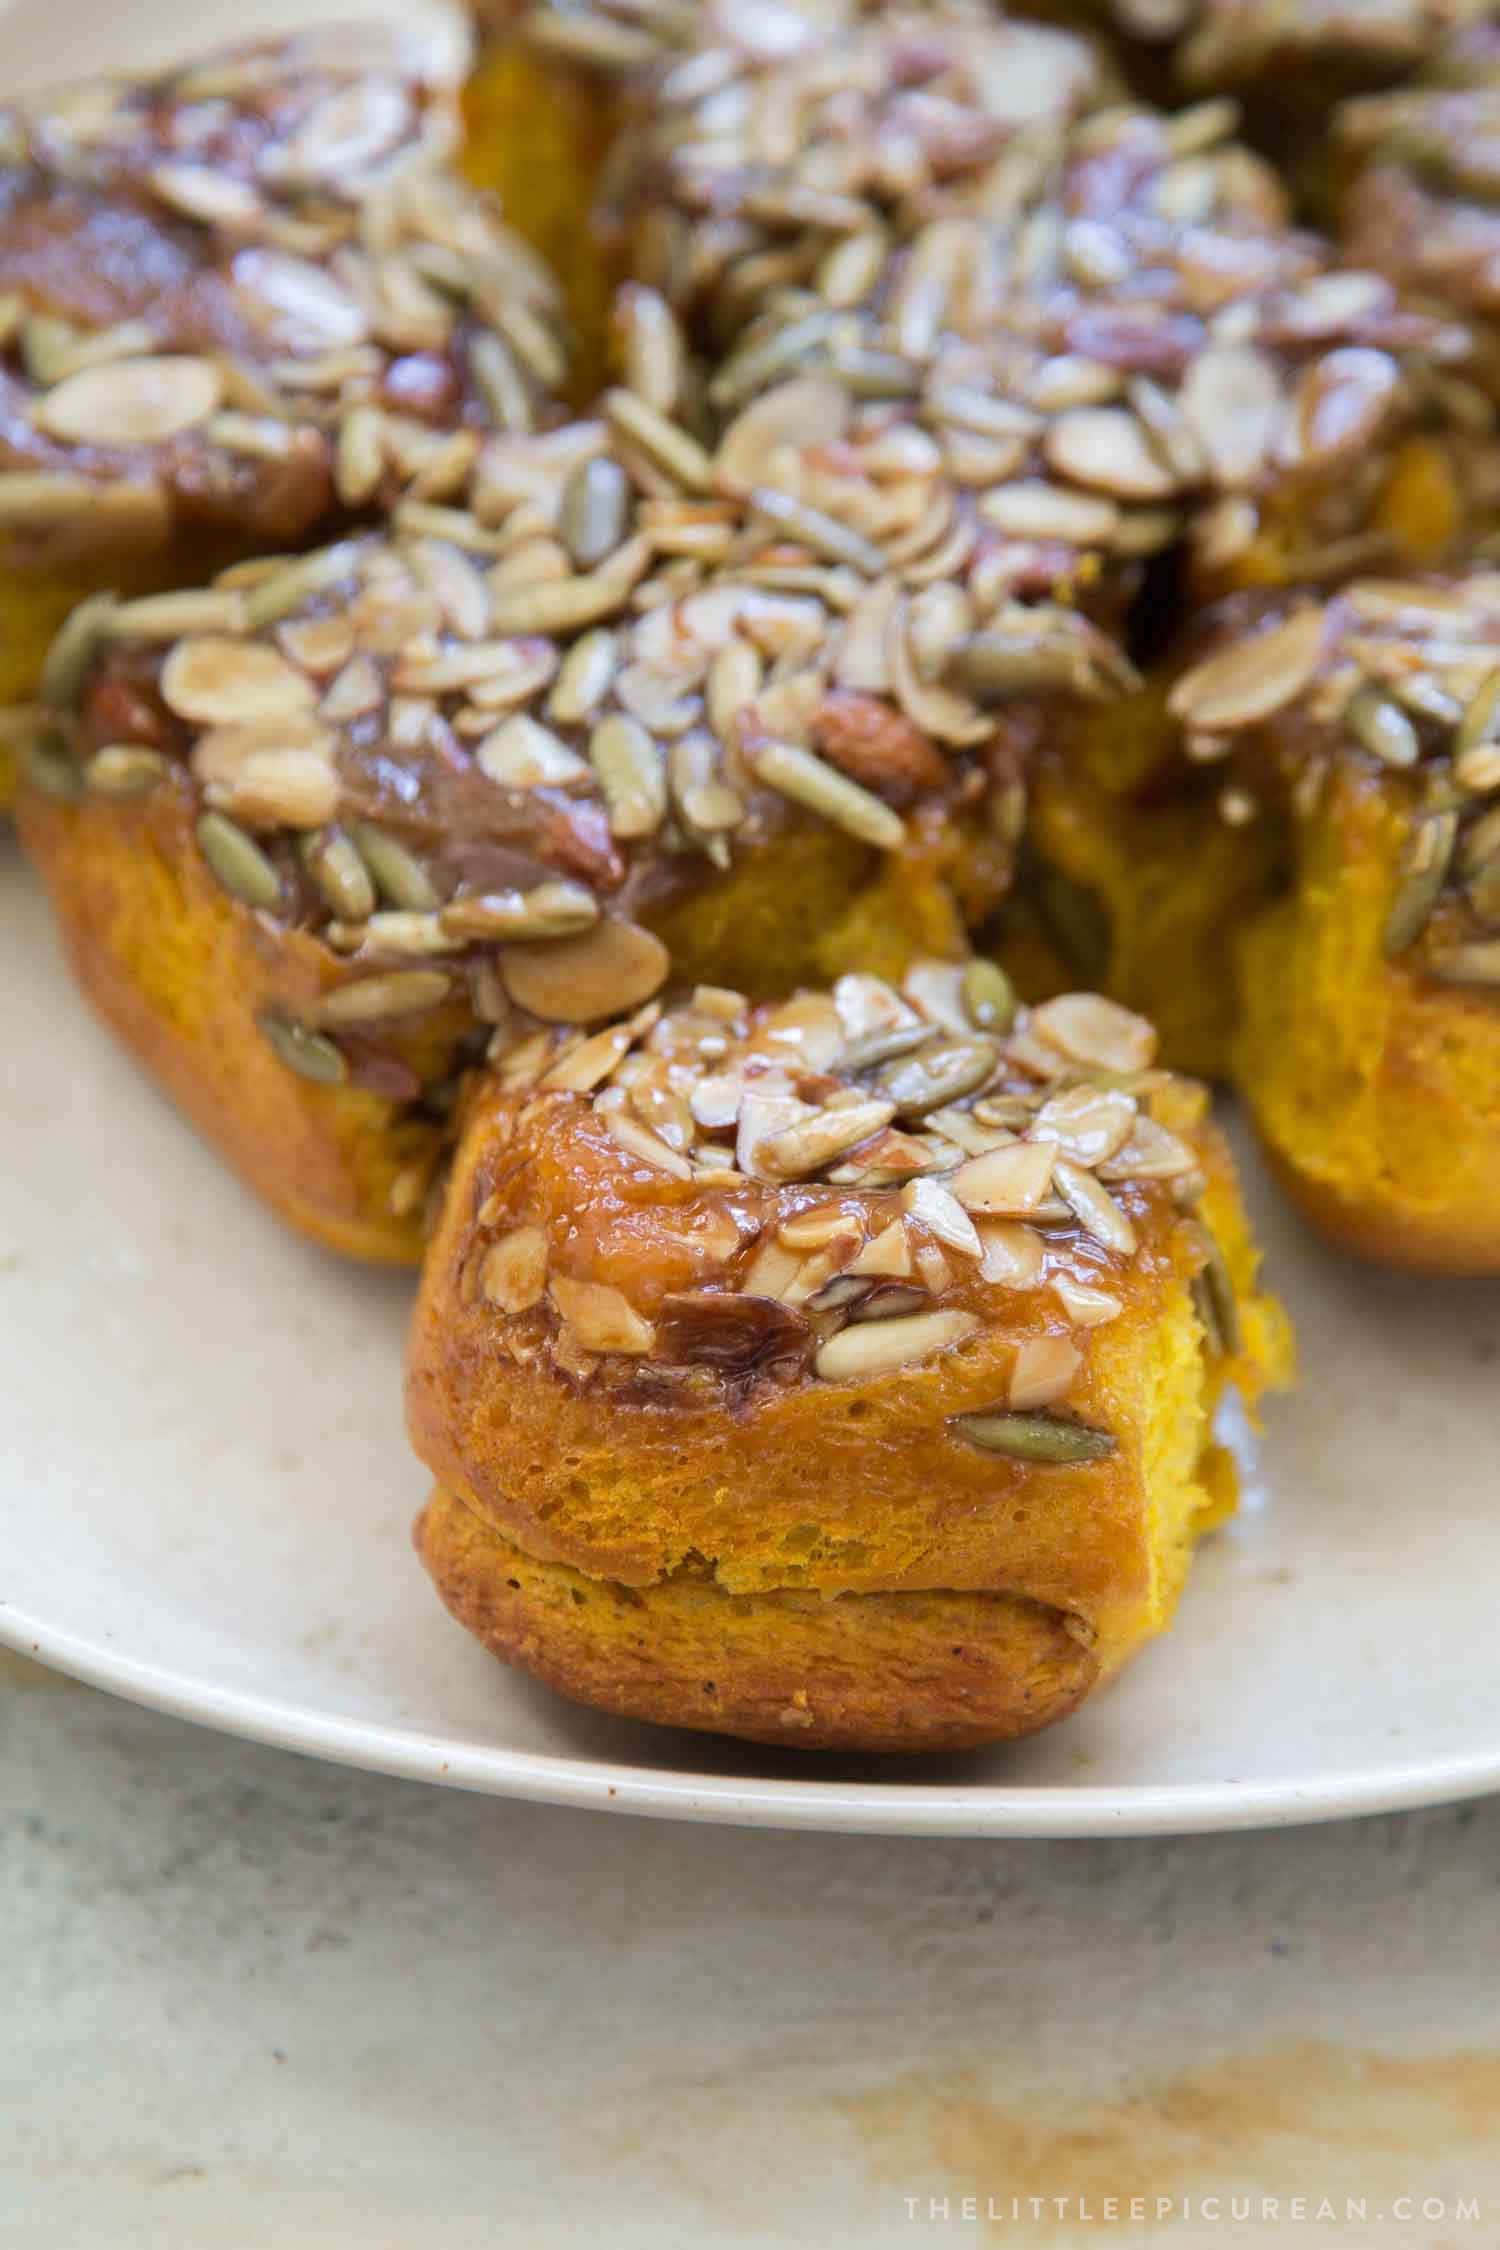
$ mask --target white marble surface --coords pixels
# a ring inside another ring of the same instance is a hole
[[[426,2250],[851,2245],[1339,2242],[1447,2245],[1500,2242],[1500,1981],[1495,1966],[1500,1801],[1298,1832],[1107,1844],[904,1841],[692,1829],[484,1800],[304,1762],[147,1715],[0,1655],[0,2238],[9,2250]],[[1162,2224],[1127,2217],[1131,2195],[1174,2203]]]

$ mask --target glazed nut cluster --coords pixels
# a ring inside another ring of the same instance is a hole
[[[1421,943],[1423,971],[1445,983],[1479,987],[1500,985],[1500,576],[1480,567],[1450,583],[1361,579],[1327,602],[1312,601],[1215,651],[1176,680],[1169,701],[1193,758],[1214,762],[1265,731],[1284,746],[1299,809],[1314,809],[1332,758],[1356,756],[1406,787],[1409,830],[1404,862],[1384,927],[1385,952],[1397,959]],[[1446,898],[1452,910],[1435,923],[1435,911]]]
[[[369,25],[243,51],[148,82],[97,81],[0,110],[8,286],[0,296],[0,528],[48,553],[52,545],[117,552],[160,544],[183,523],[262,540],[305,538],[329,513],[387,506],[402,492],[439,500],[459,491],[474,462],[483,426],[529,430],[566,374],[554,283],[524,244],[443,165],[458,136],[453,91],[419,41]]]
[[[1205,1185],[1194,1145],[1153,1113],[1171,1079],[1154,1067],[1155,1033],[1142,1019],[1098,996],[1074,994],[1022,1009],[995,964],[917,963],[900,987],[853,973],[824,993],[754,1010],[741,994],[712,987],[591,1033],[542,1030],[501,1060],[496,1080],[513,1098],[512,1136],[520,1142],[560,1095],[583,1100],[612,1140],[617,1164],[652,1180],[655,1193],[710,1198],[692,1220],[694,1249],[708,1256],[695,1288],[643,1308],[598,1279],[570,1278],[543,1224],[514,1222],[509,1192],[498,1192],[478,1213],[466,1289],[522,1326],[509,1348],[526,1357],[541,1324],[552,1358],[574,1379],[587,1379],[602,1354],[703,1371],[728,1380],[852,1379],[883,1373],[960,1344],[980,1327],[975,1288],[1050,1292],[1066,1326],[1019,1342],[1007,1397],[992,1415],[964,1418],[974,1444],[1021,1458],[1085,1461],[1113,1449],[1110,1435],[1049,1414],[1082,1368],[1086,1333],[1115,1320],[1154,1198],[1192,1215]],[[1196,1302],[1213,1350],[1234,1351],[1234,1297],[1218,1250],[1204,1228]]]

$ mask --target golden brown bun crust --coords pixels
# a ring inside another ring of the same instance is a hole
[[[409,1351],[408,1414],[412,1443],[443,1489],[529,1555],[642,1589],[701,1566],[733,1595],[797,1589],[825,1594],[1012,1591],[1077,1618],[1108,1671],[1169,1614],[1193,1536],[1213,1499],[1201,1486],[1214,1384],[1190,1285],[1206,1254],[1203,1228],[1157,1183],[1117,1189],[1140,1241],[1128,1262],[1105,1261],[1067,1224],[1048,1229],[1048,1274],[1102,1284],[1119,1303],[1109,1324],[1076,1332],[1052,1285],[1007,1289],[956,1256],[940,1302],[970,1318],[961,1347],[851,1381],[820,1379],[795,1353],[772,1374],[763,1360],[722,1379],[711,1364],[676,1365],[674,1351],[576,1364],[546,1302],[509,1316],[485,1293],[486,1258],[523,1227],[546,1237],[553,1276],[615,1290],[667,1340],[682,1293],[726,1290],[732,1307],[753,1253],[790,1217],[828,1202],[827,1187],[704,1189],[629,1159],[601,1115],[568,1093],[512,1094],[490,1086],[471,1109],[425,1270]],[[952,1420],[1008,1401],[1021,1347],[1050,1349],[1055,1340],[1078,1355],[1055,1410],[1117,1439],[1108,1458],[1044,1466],[979,1450]],[[1253,1290],[1254,1264],[1227,1157],[1194,1089],[1179,1086],[1176,1118],[1211,1182],[1203,1206],[1241,1292],[1246,1348],[1234,1371],[1251,1387],[1280,1368],[1280,1329]],[[890,1190],[852,1196],[867,1240],[901,1213]],[[743,1245],[726,1263],[720,1243],[731,1212]]]
[[[704,1578],[681,1577],[640,1590],[589,1577],[558,1563],[538,1562],[439,1489],[417,1521],[416,1545],[447,1608],[491,1650],[570,1699],[631,1718],[796,1748],[869,1752],[949,1752],[1027,1734],[1067,1716],[1088,1693],[1099,1663],[1061,1611],[1005,1594],[943,1592],[825,1596],[789,1591],[732,1597]]]
[[[269,1005],[297,1017],[310,1011],[335,971],[331,958],[311,939],[273,927],[221,889],[195,848],[187,780],[180,776],[136,800],[56,804],[29,790],[17,811],[22,840],[48,886],[69,962],[90,1003],[228,1160],[283,1218],[328,1247],[356,1257],[414,1263],[421,1257],[420,1206],[438,1144],[438,1127],[404,1115],[400,1104],[359,1087],[314,1085],[285,1067],[256,1026],[256,1016]]]

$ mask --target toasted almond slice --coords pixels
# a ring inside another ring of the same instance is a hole
[[[650,1351],[656,1338],[653,1326],[632,1307],[620,1291],[606,1284],[575,1281],[561,1275],[552,1276],[549,1292],[560,1314],[585,1350],[641,1357]]]
[[[1057,1151],[1052,1144],[1018,1142],[969,1160],[958,1168],[951,1181],[952,1193],[968,1212],[989,1215],[1023,1215],[1038,1209],[1050,1194]]]
[[[1041,1277],[1044,1259],[1042,1238],[1033,1228],[1017,1221],[995,1220],[981,1225],[978,1230],[982,1245],[981,1276],[987,1282],[1013,1288],[1029,1288],[1035,1286]]]
[[[313,709],[317,692],[311,680],[268,644],[205,634],[182,641],[171,651],[161,672],[160,693],[176,716],[202,724],[225,722],[257,723],[301,716]]]
[[[904,1221],[898,1217],[871,1239],[851,1262],[847,1269],[851,1274],[876,1278],[904,1279],[912,1273],[911,1247]]]
[[[660,1135],[628,1116],[616,1111],[608,1114],[607,1123],[612,1137],[630,1154],[679,1180],[690,1180],[693,1176],[693,1167],[686,1157],[670,1146]]]
[[[84,369],[64,379],[40,399],[34,411],[37,424],[49,435],[64,442],[110,447],[160,443],[206,421],[219,406],[223,389],[223,375],[211,360],[183,355],[163,355],[147,358],[119,360]]]
[[[777,1239],[787,1248],[801,1252],[822,1249],[834,1241],[852,1234],[857,1237],[860,1231],[860,1219],[840,1204],[818,1206],[783,1221],[777,1229]]]
[[[982,1257],[983,1245],[971,1219],[952,1193],[937,1181],[927,1178],[919,1178],[908,1183],[901,1192],[902,1207],[922,1226],[940,1242],[962,1255],[977,1260]]]
[[[783,1246],[768,1232],[754,1253],[740,1284],[742,1293],[781,1299],[788,1288],[793,1285],[805,1261],[800,1254]]]
[[[1055,1184],[1080,1223],[1097,1239],[1122,1256],[1132,1256],[1137,1248],[1137,1237],[1134,1227],[1115,1201],[1087,1169],[1060,1157],[1055,1167]]]
[[[591,1091],[603,1082],[628,1051],[632,1043],[630,1031],[622,1026],[611,1026],[585,1039],[569,1051],[545,1073],[539,1083],[542,1090]]]
[[[1130,1072],[1149,1068],[1156,1053],[1157,1037],[1154,1027],[1144,1018],[1097,994],[1075,993],[1058,996],[1033,1008],[1027,1026],[1044,1044],[1075,1062],[1111,1071]]]
[[[1008,1402],[1013,1410],[1026,1411],[1052,1404],[1065,1395],[1082,1366],[1082,1354],[1070,1338],[1052,1333],[1023,1340],[1016,1350],[1009,1383]]]
[[[633,923],[605,917],[590,929],[568,938],[530,942],[510,949],[502,957],[501,974],[508,995],[515,1004],[548,1021],[582,1024],[628,1010],[651,998],[664,985],[672,963],[668,950],[653,934]]]
[[[1061,1274],[1053,1278],[1051,1286],[1075,1327],[1090,1328],[1110,1323],[1124,1310],[1121,1300],[1108,1292]]]
[[[908,1363],[932,1356],[964,1341],[979,1325],[976,1315],[957,1308],[851,1325],[826,1341],[817,1352],[814,1363],[817,1374],[827,1381],[856,1381],[883,1374]]]
[[[547,1237],[541,1226],[527,1225],[513,1231],[488,1248],[478,1272],[481,1292],[490,1304],[508,1315],[519,1315],[539,1302],[546,1290],[548,1255]]]

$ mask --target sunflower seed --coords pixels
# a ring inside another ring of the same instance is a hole
[[[377,493],[386,470],[386,419],[379,409],[368,406],[354,406],[340,422],[335,450],[334,481],[339,499],[349,508],[361,506]]]
[[[708,492],[713,484],[713,463],[708,453],[687,431],[632,392],[618,388],[607,391],[602,404],[608,421],[623,437],[637,445],[654,465],[691,492]]]
[[[342,1053],[334,1041],[289,1018],[268,1011],[258,1018],[259,1028],[280,1060],[298,1075],[312,1082],[330,1086],[343,1083],[347,1076],[347,1066]]]
[[[574,562],[580,569],[591,569],[619,546],[627,527],[630,496],[629,482],[619,464],[606,456],[595,456],[580,462],[566,481],[558,505],[558,532]]]
[[[882,1374],[915,1360],[924,1359],[964,1342],[978,1326],[977,1316],[956,1308],[851,1325],[823,1343],[813,1359],[816,1373],[826,1381],[855,1381]]]
[[[1432,959],[1428,965],[1431,974],[1444,983],[1493,987],[1500,986],[1500,939],[1488,939],[1462,945]]]
[[[681,332],[667,301],[658,291],[637,283],[624,286],[617,303],[617,316],[621,325],[622,362],[627,386],[657,412],[670,417],[678,408],[683,385],[685,355]]]
[[[554,938],[574,935],[599,921],[600,908],[592,892],[579,883],[549,880],[527,891],[511,890],[471,895],[455,899],[441,910],[441,924],[446,933],[457,943]]]
[[[759,692],[763,677],[763,663],[757,650],[746,640],[736,637],[717,652],[710,666],[706,691],[706,705],[710,724],[718,740],[727,747],[735,745],[738,739],[736,722],[740,714]]]
[[[1422,935],[1446,881],[1457,838],[1458,816],[1451,811],[1430,814],[1420,819],[1412,831],[1395,893],[1384,925],[1383,946],[1387,958],[1394,958],[1407,950]]]
[[[585,635],[567,651],[546,706],[547,717],[557,724],[576,724],[590,718],[604,699],[619,667],[618,640],[607,628],[596,628]]]
[[[1454,740],[1453,753],[1456,765],[1461,765],[1468,754],[1493,741],[1500,732],[1500,666],[1487,674],[1467,703]]]
[[[1106,1459],[1117,1451],[1117,1441],[1111,1433],[1044,1414],[995,1410],[952,1417],[952,1426],[977,1449],[1028,1463],[1070,1465]]]
[[[436,970],[414,969],[359,979],[325,992],[319,1004],[319,1017],[325,1027],[358,1024],[427,1012],[449,996],[454,984],[450,974]]]
[[[835,562],[845,564],[871,578],[878,578],[886,568],[886,559],[880,549],[835,518],[770,486],[758,486],[750,493],[751,508],[786,537]]]
[[[102,487],[90,478],[59,473],[0,471],[0,529],[43,530],[73,521],[100,506]]]
[[[644,726],[629,716],[613,712],[598,722],[590,735],[589,756],[608,810],[611,833],[626,839],[656,834],[667,811],[667,779],[661,752]]]
[[[877,849],[887,851],[898,850],[906,836],[902,819],[876,795],[843,775],[812,754],[791,744],[771,743],[757,747],[754,757],[755,777],[783,795]]]
[[[131,797],[154,787],[170,770],[170,763],[162,754],[138,744],[118,744],[102,747],[89,760],[84,770],[87,787],[94,793],[113,799]]]
[[[282,881],[274,865],[246,831],[219,812],[209,811],[199,816],[195,831],[197,845],[211,870],[224,889],[250,907],[272,911],[282,902]]]
[[[343,542],[289,561],[264,576],[245,593],[244,623],[247,631],[256,632],[290,614],[306,600],[352,575],[361,552],[356,541]]]
[[[1088,682],[1088,668],[1080,648],[1063,637],[986,630],[965,637],[952,647],[943,666],[943,677],[950,684],[986,707],[1017,698],[1060,689],[1079,689]]]
[[[100,637],[169,641],[195,634],[237,634],[244,624],[244,597],[235,590],[210,588],[145,596],[114,606],[101,618],[95,630]]]

